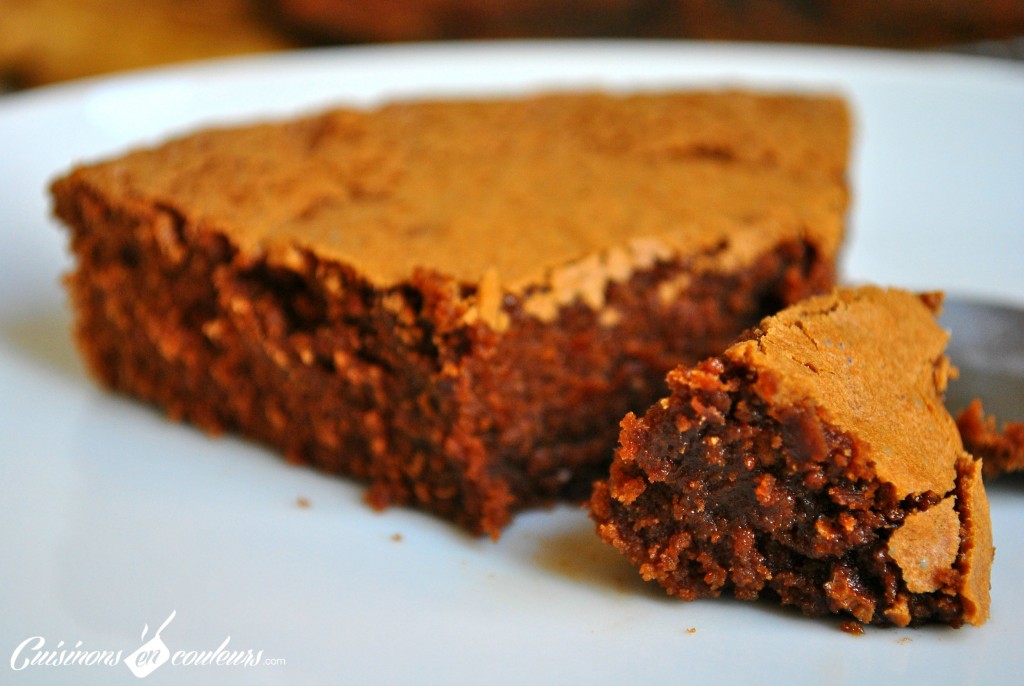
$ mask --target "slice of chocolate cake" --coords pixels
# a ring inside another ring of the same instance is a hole
[[[212,431],[234,430],[277,447],[293,460],[368,481],[373,504],[409,503],[451,518],[473,531],[496,535],[518,509],[563,498],[585,499],[593,480],[607,471],[621,416],[653,402],[670,367],[716,353],[745,329],[785,304],[831,287],[844,222],[849,121],[844,103],[831,97],[714,92],[613,95],[574,93],[483,101],[403,102],[368,110],[340,109],[296,120],[205,131],[71,172],[53,185],[57,214],[69,225],[76,266],[68,280],[80,347],[99,380]]]
[[[667,376],[671,394],[652,406],[643,417],[626,416],[609,479],[596,485],[590,507],[600,535],[671,594],[688,600],[730,593],[741,599],[773,597],[810,615],[846,614],[864,623],[907,625],[930,622],[983,624],[989,613],[989,570],[993,555],[988,506],[981,478],[981,464],[964,451],[957,428],[942,402],[949,366],[943,353],[948,336],[933,319],[941,298],[866,287],[808,299],[769,318],[723,353],[691,368],[679,367]]]

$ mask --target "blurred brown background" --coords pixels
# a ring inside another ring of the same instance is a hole
[[[1024,30],[1024,0],[0,0],[0,78],[9,88],[31,86],[107,72],[186,60],[317,45],[396,41],[513,38],[643,37],[843,44],[900,48],[960,48],[972,51],[1018,51]]]

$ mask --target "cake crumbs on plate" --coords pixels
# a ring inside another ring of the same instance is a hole
[[[864,626],[861,622],[854,620],[841,622],[839,626],[840,630],[848,634],[856,636],[864,635],[865,631]]]

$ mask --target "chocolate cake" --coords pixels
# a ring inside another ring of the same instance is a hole
[[[419,41],[486,38],[597,37],[683,38],[722,41],[778,41],[827,44],[853,44],[899,47],[931,47],[1018,36],[1024,31],[1024,8],[1018,3],[1001,0],[864,0],[600,0],[434,0],[392,0],[384,6],[353,0],[260,0],[274,18],[306,37],[335,42],[415,40]]]
[[[627,415],[608,480],[596,484],[590,505],[600,536],[620,550],[648,578],[684,600],[730,593],[741,599],[774,598],[809,615],[840,614],[867,623],[903,626],[928,622],[983,624],[989,610],[989,574],[993,553],[988,506],[981,478],[981,464],[964,451],[955,422],[942,405],[949,364],[943,353],[948,336],[933,320],[940,297],[866,287],[813,297],[768,318],[721,354],[692,367],[680,366],[668,375],[670,395],[654,404],[643,417]]]
[[[569,93],[489,100],[400,102],[368,110],[338,109],[294,120],[208,130],[72,171],[52,185],[57,215],[69,225],[76,267],[68,279],[80,349],[99,380],[210,431],[236,431],[281,449],[290,460],[367,481],[372,505],[413,504],[493,536],[522,508],[565,498],[586,499],[593,480],[607,471],[621,416],[653,401],[669,368],[719,352],[743,330],[783,305],[831,287],[847,202],[848,113],[839,98],[729,91],[697,93]]]

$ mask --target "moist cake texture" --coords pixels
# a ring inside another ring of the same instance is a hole
[[[740,332],[783,305],[831,287],[847,202],[845,176],[850,130],[847,110],[839,98],[729,92],[620,94],[573,93],[490,100],[402,102],[366,110],[340,109],[288,121],[206,130],[108,161],[76,168],[52,185],[56,213],[69,227],[76,268],[68,277],[79,346],[99,380],[213,432],[230,429],[278,447],[292,460],[367,481],[372,504],[411,503],[495,537],[516,510],[562,498],[584,498],[611,458],[619,418],[652,402],[668,369],[719,352]]]
[[[866,287],[813,297],[768,318],[724,352],[693,367],[680,366],[668,375],[670,395],[654,404],[643,417],[626,416],[609,478],[596,484],[590,505],[600,535],[671,594],[688,600],[730,593],[741,599],[773,597],[810,615],[842,614],[866,623],[903,626],[928,622],[983,624],[989,612],[989,574],[993,553],[988,506],[981,478],[981,464],[964,451],[955,422],[942,405],[949,365],[943,353],[948,336],[933,319],[940,297]]]

